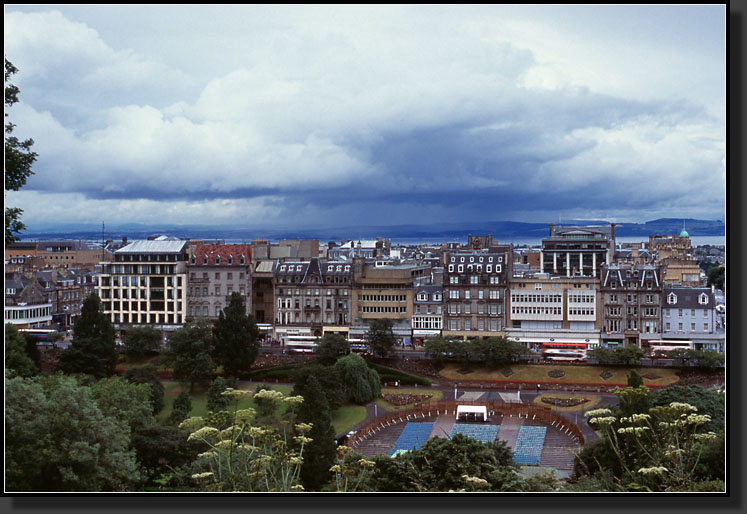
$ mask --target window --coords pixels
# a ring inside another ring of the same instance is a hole
[[[673,305],[677,303],[677,297],[675,293],[670,293],[667,297],[667,303],[671,305]]]
[[[449,273],[454,272],[454,266],[453,264],[449,264],[448,271],[451,272]]]
[[[499,290],[493,290],[495,289],[491,290],[490,291],[489,295],[490,299],[500,299]]]
[[[702,293],[699,297],[699,304],[703,305],[707,305],[708,303],[708,295],[704,293]]]
[[[464,298],[466,299],[470,299],[470,290],[465,290],[464,293]]]
[[[458,272],[461,273],[463,272],[464,267],[461,263],[459,266],[458,264]]]
[[[459,290],[457,289],[451,289],[449,292],[449,298],[452,299],[458,299],[459,297]]]
[[[477,275],[474,275],[470,276],[470,284],[478,284],[478,277]]]

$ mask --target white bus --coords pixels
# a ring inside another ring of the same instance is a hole
[[[542,357],[546,360],[557,361],[582,362],[587,360],[587,345],[576,343],[543,343],[541,353]]]
[[[674,350],[685,349],[693,349],[694,347],[693,342],[685,340],[680,341],[670,340],[665,341],[661,340],[659,341],[650,341],[648,346],[653,357],[666,358],[668,353]]]
[[[317,343],[318,337],[309,335],[288,335],[285,343],[286,351],[289,353],[312,353]]]

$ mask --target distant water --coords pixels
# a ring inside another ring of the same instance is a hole
[[[467,239],[462,239],[458,238],[450,239],[412,238],[390,238],[392,246],[403,246],[407,245],[412,246],[424,244],[431,246],[437,246],[443,243],[452,243],[467,244]],[[695,247],[703,245],[718,245],[725,246],[726,242],[726,236],[691,236],[692,245]],[[516,246],[524,246],[541,247],[541,239],[531,238],[516,238],[512,240],[494,239],[499,244],[507,244],[512,243]],[[630,243],[643,242],[648,243],[648,237],[636,236],[616,237],[616,243]],[[232,244],[251,243],[251,240],[229,239],[225,239],[226,244]],[[320,240],[320,246],[324,245],[325,241]]]

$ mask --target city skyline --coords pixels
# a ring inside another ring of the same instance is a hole
[[[21,191],[6,193],[6,202],[24,209],[23,221],[29,229],[48,223],[93,223],[246,224],[271,227],[463,222],[499,219],[543,222],[560,219],[599,219],[639,222],[659,218],[724,219],[726,171],[725,91],[725,6],[335,6],[331,7],[225,6],[50,6],[5,6],[5,55],[20,71],[10,80],[20,88],[20,102],[7,111],[19,138],[33,137],[38,158],[33,175]]]

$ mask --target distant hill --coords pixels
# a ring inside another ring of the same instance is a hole
[[[407,224],[397,225],[346,226],[330,228],[266,229],[231,226],[205,226],[149,225],[135,224],[105,226],[105,239],[120,240],[124,236],[131,240],[140,239],[159,234],[168,234],[180,237],[250,241],[259,238],[275,240],[290,239],[317,239],[323,242],[347,239],[372,239],[379,237],[394,239],[425,239],[447,241],[465,240],[470,235],[481,235],[492,234],[496,240],[508,242],[517,239],[541,239],[549,234],[549,223],[529,223],[510,221],[493,221],[489,222],[466,222],[426,225]],[[684,227],[691,236],[725,236],[725,226],[722,221],[673,218],[663,218],[642,223],[620,222],[616,224],[616,235],[620,237],[643,236],[662,234],[679,234]],[[102,240],[101,228],[93,225],[66,225],[49,227],[45,230],[29,231],[23,234],[23,240],[53,239],[57,238],[91,240]],[[562,222],[562,226],[574,226],[609,225],[607,221],[585,220],[571,220]]]

